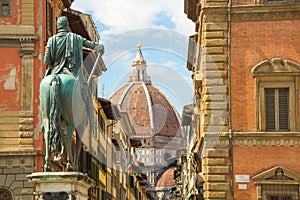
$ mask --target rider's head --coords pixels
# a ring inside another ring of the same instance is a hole
[[[60,16],[57,20],[57,32],[66,31],[68,31],[68,21],[67,17],[63,16],[61,18]]]

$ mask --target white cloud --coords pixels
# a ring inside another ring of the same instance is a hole
[[[99,79],[99,86],[105,84],[105,98],[110,95],[125,83],[126,83],[131,72],[131,62],[136,54],[136,45],[141,41],[143,55],[148,64],[148,72],[154,85],[156,84],[165,90],[169,99],[174,99],[174,103],[179,104],[176,109],[181,110],[180,107],[191,102],[192,96],[192,85],[189,73],[185,68],[186,58],[188,43],[188,36],[194,34],[194,25],[192,21],[188,19],[184,12],[183,6],[184,0],[108,0],[76,0],[72,5],[73,9],[86,13],[91,14],[96,24],[105,48],[104,60],[108,69]],[[164,26],[171,23],[172,31]],[[168,19],[159,23],[158,20],[162,20],[168,17]],[[100,27],[103,23],[105,27]]]
[[[110,64],[120,59],[124,59],[128,60],[130,56],[131,52],[127,51],[129,50],[123,49],[118,49],[114,51],[110,51],[109,53],[104,54],[103,58],[106,63],[110,63]]]
[[[103,30],[103,28],[99,27],[98,28],[102,36],[104,37],[108,35],[114,35],[137,29],[144,28],[162,27],[162,25],[158,25],[154,23],[157,16],[162,13],[166,16],[168,16],[170,21],[175,24],[175,30],[185,35],[190,35],[194,33],[194,24],[188,19],[184,13],[183,6],[183,0],[153,0],[149,1],[143,0],[144,1],[138,0],[89,0],[81,1],[77,0],[72,4],[72,8],[86,13],[92,13],[93,17],[95,21],[104,24],[108,27],[108,30]]]

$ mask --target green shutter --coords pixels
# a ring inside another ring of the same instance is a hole
[[[289,88],[280,88],[278,92],[279,102],[279,130],[289,130]]]
[[[266,126],[266,130],[269,131],[275,130],[275,89],[273,88],[265,88],[265,114]]]
[[[265,88],[265,119],[266,131],[288,131],[289,129],[289,88]]]

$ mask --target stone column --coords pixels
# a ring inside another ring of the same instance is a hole
[[[230,168],[229,139],[228,134],[229,130],[228,123],[229,112],[228,107],[229,104],[228,99],[228,43],[228,10],[227,8],[228,0],[206,0],[202,6],[202,26],[200,31],[201,35],[201,58],[199,69],[203,75],[202,86],[202,97],[200,101],[201,109],[201,125],[200,132],[203,139],[202,166],[202,170],[204,177],[204,199],[230,199]]]
[[[22,111],[33,111],[33,86],[34,80],[34,58],[36,55],[36,53],[34,49],[34,41],[30,42],[31,41],[22,41],[21,44],[21,49],[19,52],[19,56],[22,57],[22,96],[21,105]]]
[[[22,91],[21,100],[21,109],[19,123],[20,133],[19,131],[20,139],[20,147],[25,151],[29,150],[33,151],[33,140],[34,118],[33,109],[34,101],[33,103],[34,95],[34,58],[36,55],[34,48],[34,39],[25,39],[21,41],[21,49],[19,52],[19,56],[22,57],[22,86],[21,93]]]
[[[38,173],[33,173],[27,177],[29,181],[34,183],[36,188],[36,193],[35,191],[36,199],[39,200],[88,200],[88,192],[89,188],[94,186],[96,183],[85,174],[78,172],[40,172]]]

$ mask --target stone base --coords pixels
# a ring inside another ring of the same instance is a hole
[[[38,200],[47,199],[52,200],[88,200],[88,189],[94,186],[95,182],[86,175],[82,173],[78,172],[40,172],[38,173],[33,173],[27,177],[29,181],[34,183],[36,187],[36,190],[35,194]]]

